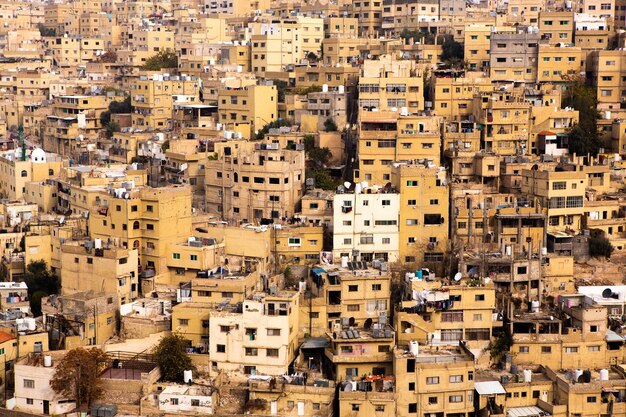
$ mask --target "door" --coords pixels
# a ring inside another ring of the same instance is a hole
[[[49,402],[48,400],[44,400],[43,403],[43,413],[44,415],[48,415],[49,413]]]

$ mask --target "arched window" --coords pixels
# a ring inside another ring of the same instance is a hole
[[[27,177],[28,175],[27,171],[26,170],[22,170],[21,173],[21,177]]]
[[[140,245],[140,244],[139,240],[135,240],[133,244],[133,249],[139,249]]]
[[[139,221],[135,221],[133,224],[133,229],[136,230],[140,228],[140,224]]]

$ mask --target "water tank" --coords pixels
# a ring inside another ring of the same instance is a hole
[[[537,300],[531,302],[531,312],[536,313],[538,313],[540,310],[540,305],[539,301],[535,301]]]
[[[606,120],[610,120],[611,118],[611,112],[609,111],[605,111],[605,118]]]
[[[102,247],[102,239],[97,238],[96,240],[95,238],[94,245],[95,249],[101,249]]]
[[[591,372],[590,370],[587,370],[583,371],[583,380],[586,384],[587,383],[591,382]]]
[[[512,247],[509,245],[508,244],[505,248],[505,252],[506,256],[511,256],[512,252]]]
[[[419,352],[419,345],[417,341],[410,341],[409,344],[409,349],[410,353],[414,356],[418,356]]]
[[[36,322],[35,318],[27,317],[29,318],[25,318],[25,320],[26,326],[29,331],[32,331],[36,330]]]
[[[576,369],[574,372],[574,381],[578,382],[579,378],[582,376],[583,372],[581,369]]]
[[[328,91],[328,86],[327,84],[323,84],[322,87],[322,92],[327,93]]]
[[[276,400],[272,400],[271,403],[271,415],[277,415],[278,408]]]
[[[572,9],[572,2],[571,0],[567,0],[565,3],[566,10],[567,9],[569,10]]]
[[[224,138],[227,139],[232,139],[232,136],[233,132],[229,131],[224,131]]]
[[[607,381],[609,378],[609,371],[606,369],[601,369],[599,373],[600,373],[600,381]]]
[[[346,268],[348,267],[349,257],[347,256],[342,256],[341,259],[341,264],[342,268]]]
[[[242,73],[243,71],[243,67],[242,65],[238,65],[237,68],[237,73]]]
[[[44,358],[44,367],[51,367],[52,365],[52,356],[48,355],[45,355]]]
[[[183,379],[185,383],[191,383],[192,381],[192,370],[184,370],[184,374]]]
[[[407,116],[409,114],[408,109],[408,107],[401,107],[400,110],[400,115],[405,116]]]
[[[306,291],[306,282],[304,281],[300,281],[299,284],[299,292],[301,292],[301,293]]]
[[[215,61],[214,58],[210,58],[209,61],[209,65],[215,65]]]
[[[541,251],[542,256],[546,256],[548,252],[547,251],[547,247],[543,247],[542,246]]]
[[[523,372],[524,378],[524,382],[527,383],[531,383],[532,381],[532,371],[528,369],[525,369]]]
[[[345,92],[344,87],[343,85],[339,85],[338,88],[338,93],[343,94]]]

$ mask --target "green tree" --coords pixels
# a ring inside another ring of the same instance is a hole
[[[327,170],[311,168],[306,170],[306,178],[314,178],[316,188],[320,188],[324,190],[335,190],[341,182],[337,179],[333,178]]]
[[[279,103],[284,103],[285,101],[285,97],[288,86],[287,82],[283,80],[276,80],[275,79],[274,84],[277,88],[277,99]]]
[[[176,53],[172,51],[161,51],[147,59],[145,63],[141,68],[141,69],[149,71],[158,71],[164,68],[178,68],[178,58]]]
[[[100,120],[101,124],[105,129],[111,121],[111,114],[127,114],[132,112],[133,108],[131,104],[131,96],[126,96],[123,101],[113,101],[109,103],[108,110],[100,114]]]
[[[33,261],[26,266],[25,282],[27,285],[31,311],[35,317],[40,316],[41,314],[41,297],[59,293],[60,285],[59,279],[54,273],[49,270],[45,261]]]
[[[612,253],[615,249],[608,239],[604,237],[593,237],[589,239],[589,250],[590,256],[595,257],[604,257],[608,259],[610,258]]]
[[[458,42],[454,40],[453,36],[449,35],[442,35],[440,38],[442,49],[441,59],[446,63],[451,66],[462,67],[464,63],[464,49],[463,45]]]
[[[161,372],[162,379],[167,381],[178,382],[183,382],[184,370],[192,370],[196,368],[193,365],[190,357],[186,354],[185,350],[189,343],[181,334],[173,334],[168,336],[163,337],[153,351],[153,354]]]
[[[106,126],[106,131],[105,129],[106,136],[108,139],[112,138],[115,132],[119,132],[120,131],[120,127],[118,123],[116,122],[109,122]]]
[[[90,349],[78,348],[70,350],[56,366],[55,374],[51,382],[51,386],[54,391],[65,397],[75,399],[77,404],[77,408],[80,409],[81,405],[85,404],[89,407],[96,401],[102,397],[104,392],[99,375],[110,366],[111,359],[108,354],[99,348],[95,347]]]
[[[579,111],[579,123],[569,130],[569,137],[568,146],[570,153],[575,153],[579,155],[583,155],[590,154],[594,156],[599,152],[601,146],[597,123],[599,117],[599,113],[597,109],[597,93],[594,87],[585,84],[577,77],[570,80],[567,91],[562,100],[562,108],[571,107]]]
[[[333,119],[329,117],[329,118],[326,119],[324,123],[324,127],[326,132],[334,132],[338,130],[338,126],[337,125]]]
[[[504,355],[508,353],[513,342],[513,339],[511,333],[506,326],[505,329],[498,334],[495,339],[491,341],[486,349],[490,354],[491,360],[496,363],[501,361],[504,357]]]

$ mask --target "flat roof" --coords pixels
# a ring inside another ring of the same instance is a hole
[[[520,417],[541,416],[550,416],[551,414],[546,412],[540,408],[536,406],[532,406],[528,407],[515,407],[507,409],[507,417]]]

